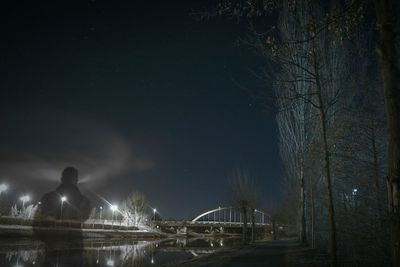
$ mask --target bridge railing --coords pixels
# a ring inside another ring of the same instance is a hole
[[[195,217],[192,222],[202,223],[200,222],[209,223],[237,223],[242,224],[244,220],[243,221],[242,214],[239,208],[231,207],[219,207],[219,208],[207,211]],[[270,216],[264,212],[258,209],[255,209],[254,219],[256,224],[264,225],[269,224],[270,220]],[[251,224],[251,213],[250,210],[247,214],[247,222]]]

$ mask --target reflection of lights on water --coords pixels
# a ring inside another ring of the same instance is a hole
[[[37,263],[34,261],[33,260],[32,265],[35,265]]]
[[[221,247],[224,246],[223,241],[221,239],[220,244]]]
[[[151,264],[155,264],[153,263],[155,262],[153,256],[151,259]]]
[[[210,246],[213,247],[215,245],[211,242],[210,241]]]
[[[106,264],[108,265],[106,266],[114,266],[115,264],[114,260],[110,259],[108,259]]]
[[[97,265],[99,263],[99,259],[97,259],[96,262]]]
[[[160,245],[157,244],[154,246],[158,247]]]
[[[22,267],[24,266],[19,263],[19,258],[17,258],[17,261],[15,265],[13,266],[16,267]]]

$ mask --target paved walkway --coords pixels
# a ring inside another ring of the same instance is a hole
[[[271,241],[258,243],[241,248],[233,248],[228,250],[224,250],[219,252],[187,261],[165,266],[172,267],[178,266],[187,267],[259,267],[263,266],[267,267],[290,266],[317,266],[319,267],[328,266],[326,255],[319,254],[307,247],[301,245],[295,241],[289,240],[281,240],[277,241]]]

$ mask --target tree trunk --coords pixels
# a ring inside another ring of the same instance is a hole
[[[305,207],[305,200],[304,175],[304,171],[302,166],[301,172],[300,187],[300,200],[301,204],[300,213],[300,237],[300,241],[301,243],[305,243],[306,241],[306,230]]]
[[[315,213],[314,196],[314,191],[313,186],[309,186],[311,187],[310,189],[311,207],[311,246],[314,250],[315,246],[315,232],[314,228],[315,222]]]
[[[400,72],[397,64],[398,56],[395,43],[396,39],[395,27],[396,17],[395,10],[392,1],[388,0],[374,0],[375,4],[377,20],[377,27],[379,36],[378,51],[381,67],[381,72],[384,85],[384,92],[385,108],[388,132],[388,189],[389,216],[390,220],[391,243],[392,263],[393,266],[400,266],[400,252],[399,254],[400,238],[399,181],[400,177],[400,106],[399,92],[400,90]]]
[[[242,227],[242,240],[243,244],[246,244],[247,242],[247,207],[242,207],[242,218],[243,222]]]
[[[378,153],[376,145],[376,129],[374,123],[375,122],[371,122],[372,129],[371,144],[373,152],[373,163],[374,175],[373,173],[374,179],[374,185],[376,197],[377,204],[378,214],[380,225],[381,228],[383,226],[383,222],[382,205],[380,193],[379,176],[379,170]]]
[[[272,218],[272,226],[273,236],[273,240],[277,240],[276,226],[276,222],[275,218]]]
[[[253,243],[255,240],[255,210],[253,207],[251,210],[251,222],[252,226],[251,233],[251,242]]]
[[[314,68],[316,76],[316,92],[318,100],[319,108],[318,107],[320,118],[321,128],[321,132],[323,140],[323,149],[325,165],[325,171],[327,187],[328,197],[329,225],[330,223],[330,244],[331,262],[331,266],[336,267],[337,265],[337,252],[336,229],[335,214],[333,198],[333,193],[331,176],[330,153],[327,136],[327,123],[326,112],[324,102],[322,96],[322,88],[319,75],[319,69],[315,52],[313,54],[314,64]]]

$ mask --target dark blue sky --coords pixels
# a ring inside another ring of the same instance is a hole
[[[205,1],[114,1],[83,1],[21,1],[1,5],[1,22],[0,103],[2,129],[0,133],[0,180],[6,180],[13,189],[9,194],[31,193],[36,199],[56,185],[61,169],[68,165],[77,165],[84,181],[82,188],[99,194],[114,202],[122,201],[130,191],[138,190],[144,192],[152,205],[157,207],[164,217],[188,217],[202,210],[224,204],[227,200],[226,182],[233,169],[240,167],[248,170],[266,198],[279,197],[282,169],[277,146],[277,134],[274,112],[263,112],[262,104],[252,97],[249,91],[269,90],[268,86],[253,76],[249,70],[259,71],[263,62],[244,46],[235,46],[237,38],[246,34],[246,26],[233,20],[219,18],[201,22],[188,15],[191,11],[206,6]]]

